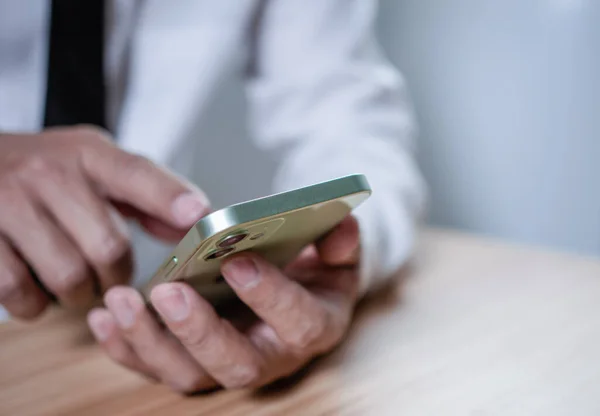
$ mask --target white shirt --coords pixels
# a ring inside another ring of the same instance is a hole
[[[413,157],[415,125],[403,78],[382,55],[374,35],[377,2],[373,0],[218,0],[110,0],[107,22],[106,71],[108,79],[110,123],[120,147],[144,155],[185,175],[189,173],[195,155],[180,150],[198,137],[192,133],[193,122],[202,115],[225,70],[236,64],[245,83],[252,137],[257,147],[266,152],[275,152],[281,162],[273,183],[273,191],[278,192],[353,173],[365,173],[373,190],[373,196],[355,212],[361,228],[362,259],[361,278],[363,292],[388,278],[407,260],[414,243],[416,224],[424,205],[425,187]],[[41,129],[44,101],[50,0],[3,0],[0,4],[0,132],[35,132]],[[168,253],[168,248],[138,233],[134,237],[138,266],[135,284],[143,282]],[[210,143],[202,145],[204,153]]]

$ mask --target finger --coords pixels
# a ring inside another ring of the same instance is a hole
[[[31,185],[45,206],[61,225],[75,243],[82,251],[84,256],[94,268],[99,279],[100,287],[103,291],[115,285],[127,282],[131,279],[133,265],[127,225],[114,208],[102,200],[98,196],[83,179],[75,177],[67,177],[62,173],[55,170],[48,170],[43,179]]]
[[[322,261],[331,266],[337,266],[354,265],[358,262],[359,256],[359,225],[356,219],[352,215],[348,216],[326,236],[316,245]]]
[[[184,238],[189,230],[187,229],[182,230],[174,228],[163,222],[154,218],[147,216],[140,218],[139,223],[142,228],[147,232],[155,237],[167,242],[177,242]]]
[[[263,386],[296,373],[309,362],[315,358],[315,354],[299,354],[287,348],[281,341],[273,328],[264,323],[259,323],[250,328],[247,334],[249,339],[261,353],[265,358],[267,371],[266,370],[262,382]]]
[[[277,268],[253,254],[240,254],[224,262],[222,269],[222,274],[241,300],[245,303],[262,319],[273,328],[282,341],[293,350],[301,352],[313,352],[327,346],[335,333],[333,309],[327,308],[323,302],[297,283],[284,276]]]
[[[129,204],[150,216],[155,217],[175,227],[189,227],[209,212],[209,202],[203,192],[189,183],[153,163],[144,157],[127,153],[113,146],[104,144],[83,154],[83,164],[90,177],[101,186],[112,199]]]
[[[34,270],[44,286],[59,299],[61,303],[67,306],[82,306],[91,303],[95,294],[95,286],[92,273],[83,257],[71,242],[53,222],[44,211],[35,205],[21,192],[16,192],[11,195],[11,202],[2,205],[0,215],[0,228],[25,260]]]
[[[165,241],[170,241],[175,242],[180,240],[186,235],[189,230],[189,227],[178,228],[174,227],[135,208],[129,205],[113,201],[112,204],[123,216],[134,220],[147,232],[155,237]]]
[[[251,343],[227,321],[219,318],[212,307],[204,300],[190,287],[182,283],[161,284],[152,290],[151,299],[152,303],[168,327],[206,371],[223,386],[230,389],[253,386],[260,382],[264,366],[262,359]]]
[[[169,242],[177,242],[185,236],[189,230],[189,227],[178,228],[170,225],[156,218],[150,216],[129,205],[112,201],[113,205],[124,217],[135,220],[145,231],[157,238]]]
[[[302,250],[298,256],[292,261],[286,265],[284,270],[287,272],[288,270],[305,269],[313,269],[322,266],[322,262],[320,258],[316,247],[314,244],[310,244]]]
[[[96,308],[88,313],[88,324],[95,338],[101,347],[110,358],[121,365],[132,370],[140,373],[152,379],[156,379],[156,376],[150,368],[138,357],[134,351],[122,336],[113,317],[109,311],[103,308]]]
[[[9,313],[13,317],[29,320],[39,316],[45,309],[50,301],[34,282],[28,270],[23,261],[18,255],[4,240],[0,239],[0,302]]]
[[[175,390],[188,393],[213,388],[215,383],[180,343],[165,332],[151,315],[138,292],[131,288],[123,287],[115,287],[106,294],[105,302],[120,328],[124,337],[142,361],[165,383],[169,385]]]

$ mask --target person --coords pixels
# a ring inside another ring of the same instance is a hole
[[[373,30],[378,6],[375,0],[181,1],[71,0],[28,2],[9,0],[0,2],[0,303],[15,319],[33,320],[47,309],[52,297],[63,307],[87,306],[103,294],[103,306],[89,311],[88,322],[99,344],[113,361],[182,392],[261,386],[296,372],[316,356],[328,352],[343,340],[358,300],[390,279],[410,256],[427,193],[414,158],[416,127],[404,80],[380,50]],[[245,57],[239,68],[244,80],[253,140],[260,149],[278,155],[280,163],[272,185],[274,193],[357,172],[366,174],[374,192],[371,198],[323,239],[308,248],[283,270],[248,252],[232,256],[223,264],[222,275],[257,318],[244,324],[234,315],[226,320],[185,283],[165,283],[152,290],[151,302],[162,323],[144,305],[137,288],[168,252],[158,255],[151,242],[164,241],[167,249],[211,209],[207,197],[188,176],[194,161],[193,142],[200,140],[206,153],[212,139],[194,135],[194,121],[203,113],[226,68],[237,64],[239,56]]]

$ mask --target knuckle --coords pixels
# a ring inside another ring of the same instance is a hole
[[[72,131],[76,137],[84,137],[87,139],[94,139],[100,141],[106,141],[109,139],[109,135],[107,131],[97,126],[89,124],[79,124],[72,128]]]
[[[253,299],[252,301],[253,307],[257,309],[265,312],[270,311],[280,313],[286,313],[285,309],[290,308],[291,304],[284,300],[282,303],[283,297],[274,295],[270,290],[264,290],[267,289],[263,286],[262,288],[257,288],[252,295]]]
[[[82,284],[90,277],[88,266],[83,259],[79,258],[80,259],[71,259],[67,264],[62,266],[56,274],[55,277],[54,287],[57,292],[61,294],[69,293],[73,291]]]
[[[18,168],[19,176],[25,179],[30,179],[31,177],[40,178],[54,178],[59,175],[60,171],[58,164],[53,161],[49,158],[42,154],[34,154],[23,159]]]
[[[112,264],[117,262],[125,256],[129,252],[130,246],[130,241],[127,237],[116,232],[107,232],[103,237],[99,238],[99,242],[93,246],[95,247],[90,255],[93,262],[97,264]]]
[[[326,331],[326,326],[323,319],[318,319],[306,323],[304,326],[298,328],[292,332],[286,341],[287,341],[288,346],[294,350],[304,351],[309,349],[313,346],[321,341]]]
[[[36,187],[43,186],[39,183],[55,183],[63,187],[68,180],[70,175],[67,175],[65,166],[60,162],[44,155],[40,154],[27,156],[16,168],[16,172],[15,179],[18,183]]]
[[[190,348],[199,350],[203,349],[210,343],[211,335],[211,331],[202,325],[195,326],[185,325],[185,324],[177,329],[177,336],[182,343]]]
[[[207,307],[202,307],[196,304],[195,312],[179,323],[172,327],[172,330],[181,343],[191,350],[203,350],[211,348],[216,335],[222,330],[221,325],[227,325],[227,322],[217,317],[212,317],[211,308]]]
[[[145,172],[151,168],[152,162],[146,157],[141,155],[123,152],[119,162],[120,166],[121,172],[126,175],[138,175],[141,173]]]
[[[5,270],[0,278],[0,303],[15,299],[21,299],[25,295],[27,274],[24,270]]]
[[[114,159],[114,169],[118,176],[129,179],[127,184],[148,182],[149,178],[151,178],[156,167],[156,165],[148,158],[142,155],[120,151],[118,156]]]
[[[234,389],[252,387],[257,386],[261,378],[262,372],[260,366],[253,364],[233,366],[230,370],[226,381],[223,383],[225,388],[230,389]]]

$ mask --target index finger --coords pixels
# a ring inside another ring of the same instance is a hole
[[[190,227],[203,216],[207,214],[210,210],[208,199],[202,191],[190,183],[154,163],[145,157],[125,152],[112,145],[104,143],[83,153],[83,164],[87,174],[107,193],[110,198],[129,204],[149,215],[176,227]]]

